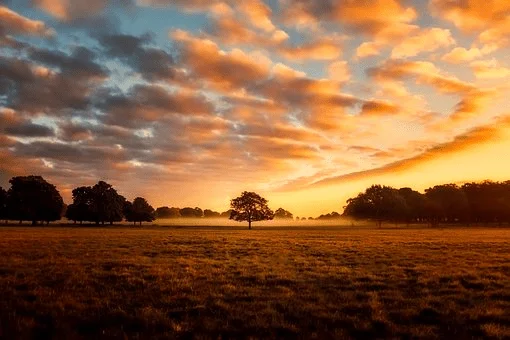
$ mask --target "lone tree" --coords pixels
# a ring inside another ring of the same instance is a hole
[[[134,223],[138,222],[141,226],[143,221],[150,222],[155,221],[155,210],[143,197],[138,197],[134,199],[133,203],[130,202],[126,202],[125,209],[125,214],[126,220]]]
[[[253,192],[248,192],[244,191],[240,196],[236,198],[231,200],[231,206],[232,210],[229,218],[240,222],[243,221],[247,221],[250,229],[251,229],[251,223],[255,221],[270,220],[274,219],[274,214],[272,210],[267,206],[268,201],[264,198]]]
[[[47,182],[40,176],[19,176],[14,177],[10,180],[11,186],[7,194],[7,209],[10,218],[21,221],[26,220],[32,221],[32,225],[36,225],[38,221],[44,221],[48,223],[51,221],[59,220],[64,206],[63,199],[55,186]]]

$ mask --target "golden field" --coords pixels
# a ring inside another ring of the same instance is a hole
[[[150,338],[342,338],[510,338],[510,228],[390,228],[317,226],[289,227],[260,226],[251,231],[238,227],[152,227],[136,228],[121,226],[110,228],[80,227],[41,227],[7,226],[0,228],[0,338],[13,339],[50,338],[62,339],[97,338],[143,339]]]

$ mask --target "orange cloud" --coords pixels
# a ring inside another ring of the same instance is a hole
[[[490,143],[498,140],[510,126],[510,116],[501,116],[491,124],[477,127],[457,136],[451,141],[430,148],[418,155],[413,157],[397,161],[377,168],[324,179],[314,183],[309,187],[326,186],[338,183],[363,179],[367,179],[381,175],[393,175],[407,171],[444,156],[455,154],[461,151],[469,149],[474,146],[486,143]]]
[[[85,2],[80,0],[33,0],[35,5],[53,16],[61,20],[70,20],[76,18],[81,18],[98,14],[105,9],[108,3],[108,0],[89,0]]]
[[[491,60],[487,60],[473,61],[470,65],[476,77],[480,79],[494,79],[505,78],[510,77],[510,69],[500,65],[496,58]]]
[[[408,24],[416,19],[417,15],[416,11],[411,7],[403,7],[399,1],[395,0],[372,0],[368,6],[365,2],[355,1],[320,2],[301,0],[283,0],[284,8],[284,19],[289,23],[299,25],[313,26],[324,20],[332,22],[340,23],[355,31],[371,36],[375,36],[381,34],[398,35],[402,34],[402,29],[407,27]]]
[[[405,38],[394,47],[391,54],[391,58],[399,58],[416,56],[421,53],[434,51],[440,48],[447,47],[456,43],[448,29],[434,28],[420,30],[416,33]]]
[[[348,63],[345,61],[335,61],[329,65],[327,70],[330,79],[343,83],[349,81],[351,77],[351,74],[349,70]]]
[[[457,47],[452,50],[443,56],[441,59],[450,63],[456,64],[460,64],[469,61],[482,57],[484,53],[482,50],[475,47],[468,49],[461,47]]]
[[[23,16],[15,12],[4,6],[0,6],[0,34],[17,34],[36,35],[49,37],[54,35],[56,32],[52,29],[47,27],[44,22],[30,19]]]
[[[278,51],[286,58],[292,60],[333,60],[338,58],[342,54],[342,50],[339,44],[339,42],[334,39],[330,38],[326,38],[324,39],[320,39],[312,42],[297,46],[282,46]]]
[[[387,101],[375,100],[371,100],[363,103],[360,114],[365,115],[372,115],[377,116],[381,115],[394,114],[398,113],[400,109],[399,106]]]
[[[217,89],[223,90],[240,89],[250,86],[255,82],[264,80],[268,78],[270,67],[270,61],[260,55],[249,55],[239,49],[234,49],[227,53],[221,51],[217,44],[210,40],[197,38],[184,31],[177,30],[171,33],[171,37],[180,45],[180,56],[184,64],[187,65],[194,76]]]
[[[451,22],[457,27],[465,32],[479,34],[479,39],[482,43],[498,47],[509,46],[510,42],[510,3],[506,0],[476,0],[454,1],[430,0],[430,7],[433,13],[443,19]]]

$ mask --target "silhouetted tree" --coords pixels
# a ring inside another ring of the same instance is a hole
[[[126,199],[122,196],[118,194],[116,190],[109,184],[103,181],[100,181],[92,187],[92,212],[96,219],[96,224],[108,222],[111,224],[122,221]]]
[[[450,223],[466,221],[469,219],[469,204],[466,195],[463,190],[454,184],[445,184],[426,189],[425,192],[426,197],[430,200],[429,205],[432,208],[430,213],[433,223],[445,222]]]
[[[274,213],[274,218],[277,219],[293,219],[293,214],[286,210],[282,208],[278,208]]]
[[[66,217],[71,220],[76,221],[88,221],[95,222],[96,224],[108,222],[111,224],[122,221],[124,214],[125,203],[126,201],[124,197],[118,194],[116,190],[109,184],[103,181],[100,181],[92,187],[86,186],[78,187],[73,190],[73,203],[68,206]]]
[[[9,218],[18,220],[21,222],[24,220],[32,221],[32,225],[36,225],[38,221],[44,221],[48,223],[60,219],[64,203],[62,198],[55,186],[47,182],[40,176],[19,176],[13,177],[10,181],[11,187],[7,193],[7,207]]]
[[[7,223],[7,191],[5,191],[1,186],[0,189],[0,218],[1,220],[5,220],[5,223]]]
[[[220,216],[222,218],[230,218],[231,214],[233,210],[231,209],[230,209],[226,211],[221,213]]]
[[[510,186],[507,186],[509,182],[503,183],[489,181],[485,181],[481,183],[466,183],[461,188],[465,194],[468,201],[470,214],[470,221],[478,223],[493,223],[495,222],[500,224],[505,221],[508,221],[508,217],[510,205]]]
[[[220,213],[215,211],[213,211],[209,209],[205,209],[203,213],[204,213],[204,218],[218,218],[220,217]]]
[[[143,197],[138,197],[134,199],[133,203],[129,202],[125,202],[125,214],[126,220],[135,224],[138,222],[141,226],[143,221],[150,222],[155,221],[155,210]]]
[[[180,215],[185,218],[199,218],[203,217],[203,211],[199,208],[198,207],[194,208],[189,207],[185,207],[185,208],[180,209]]]
[[[244,191],[240,196],[236,198],[231,200],[231,204],[232,212],[229,218],[240,222],[243,221],[247,221],[250,229],[251,229],[251,223],[255,221],[269,220],[273,219],[274,215],[273,211],[267,206],[268,201],[264,198],[253,192]]]
[[[391,220],[396,221],[401,220],[406,215],[407,207],[405,201],[396,189],[386,186],[374,185],[366,189],[365,193],[360,193],[357,197],[348,199],[344,212],[345,215],[350,217],[375,220],[380,227],[383,221],[387,221]]]
[[[172,208],[165,206],[166,207],[161,207],[157,208],[155,214],[157,219],[170,218],[176,218],[181,217],[179,208],[172,207]]]
[[[341,216],[338,212],[334,212],[333,210],[333,212],[326,214],[322,214],[316,219],[319,220],[328,220],[337,219],[341,217]]]
[[[73,189],[72,193],[73,199],[73,203],[68,206],[66,213],[66,218],[75,222],[79,220],[80,224],[84,221],[96,221],[97,217],[94,215],[93,206],[93,196],[91,187],[82,186],[77,188]]]
[[[410,188],[407,187],[398,189],[399,195],[405,200],[406,206],[403,217],[406,223],[408,224],[412,222],[423,222],[428,218],[427,213],[427,198],[422,194]]]

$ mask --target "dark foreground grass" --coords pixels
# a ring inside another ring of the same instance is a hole
[[[0,228],[0,338],[10,339],[25,338],[134,338],[330,338],[510,338],[510,229],[410,229],[380,230],[376,229],[282,230],[227,230],[223,228],[149,228],[145,229],[115,228]]]

